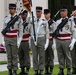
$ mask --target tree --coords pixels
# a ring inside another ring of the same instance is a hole
[[[72,8],[74,4],[74,0],[48,0],[48,8],[52,10],[51,11],[52,17],[53,17],[55,13],[59,10],[61,5],[67,5],[69,13],[70,14],[71,14]],[[56,18],[59,18],[59,14],[58,17]]]

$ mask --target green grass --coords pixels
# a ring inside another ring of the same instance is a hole
[[[58,65],[55,65],[53,72],[53,75],[57,75],[59,71]],[[29,75],[33,75],[34,74],[34,70],[31,68],[29,72]],[[3,71],[5,72],[0,72],[0,75],[7,75],[7,71]],[[67,70],[65,69],[64,71],[65,75],[67,75],[66,72],[67,74]],[[21,70],[18,70],[18,74],[20,71]]]
[[[7,61],[0,61],[0,65],[7,64]]]

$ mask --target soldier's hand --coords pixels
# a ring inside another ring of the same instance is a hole
[[[49,39],[46,39],[46,43],[44,47],[44,49],[45,51],[48,47],[49,43]]]
[[[71,44],[69,46],[71,52],[73,50],[74,46],[75,45]]]
[[[5,42],[2,42],[2,45],[5,46]]]
[[[18,41],[17,46],[19,49],[20,44]]]
[[[31,48],[31,37],[29,37],[29,42],[28,40],[30,50]]]
[[[72,38],[71,43],[69,46],[71,51],[72,50],[73,50],[75,42],[76,42],[76,39],[74,38]]]
[[[2,45],[5,46],[5,43],[3,35],[2,38]]]
[[[34,42],[35,46],[37,46],[37,42]]]
[[[53,42],[52,49],[55,50],[56,50],[56,42],[55,38],[53,38]]]
[[[46,45],[45,43],[44,50],[46,50],[48,46],[47,43]]]
[[[56,50],[56,44],[53,44],[52,47],[53,50]]]
[[[17,43],[18,49],[22,40],[22,37],[19,37]]]

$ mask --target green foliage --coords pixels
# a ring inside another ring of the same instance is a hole
[[[51,9],[52,18],[58,10],[59,10],[61,5],[67,5],[69,13],[70,14],[71,14],[72,8],[74,4],[74,0],[48,0],[48,8]],[[57,18],[61,17],[59,16],[59,14]]]
[[[0,61],[0,65],[7,64],[7,61]]]

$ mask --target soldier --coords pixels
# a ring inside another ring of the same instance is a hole
[[[21,19],[19,17],[18,21],[16,21],[14,25],[9,28],[10,31],[8,32],[3,36],[4,38],[3,45],[5,42],[5,45],[7,53],[8,67],[7,65],[8,71],[8,75],[12,75],[12,69],[13,71],[13,75],[17,75],[18,63],[18,48],[20,44],[22,38],[23,32],[23,27],[21,23]],[[7,24],[16,14],[16,4],[9,4],[9,15],[4,18],[4,21],[3,30],[6,26],[7,28]],[[18,42],[17,39],[17,35],[18,37]],[[18,32],[19,30],[19,34],[18,36]],[[18,46],[18,47],[17,48],[17,46]]]
[[[49,32],[50,36],[49,39],[49,45],[46,51],[45,52],[45,74],[49,74],[52,75],[52,73],[54,65],[54,52],[52,48],[53,41],[52,34],[54,30],[54,28],[53,23],[49,28]],[[44,14],[45,18],[48,22],[49,24],[51,14],[49,13],[51,13],[49,9],[44,9]],[[50,66],[50,73],[48,70]]]
[[[42,7],[36,7],[36,17],[38,18],[34,18],[35,29],[36,37],[36,44],[34,41],[34,35],[33,30],[33,26],[32,24],[30,28],[32,29],[30,29],[31,35],[31,46],[33,54],[33,67],[35,71],[34,75],[38,75],[38,72],[39,71],[41,72],[39,74],[42,75],[43,75],[43,73],[45,62],[45,50],[47,49],[49,42],[49,34],[48,23],[43,19],[42,18]]]
[[[67,75],[71,75],[71,71],[70,70],[71,70],[72,64],[71,64],[71,53],[70,50],[72,50],[73,49],[73,46],[75,42],[75,36],[72,36],[72,39],[71,39],[71,36],[73,32],[73,34],[75,34],[75,28],[74,28],[74,25],[71,25],[71,22],[69,20],[61,30],[59,30],[59,35],[57,36],[57,38],[56,38],[57,54],[58,54],[59,68],[60,68],[60,70],[59,72],[58,75],[64,75],[64,72],[63,71],[65,67],[65,64],[66,64],[66,68],[67,68]],[[66,5],[61,6],[61,8],[60,8],[60,16],[62,17],[60,19],[56,21],[56,26],[58,26],[60,23],[63,22],[65,19],[68,19],[67,14],[68,14],[67,6]],[[73,27],[73,28],[72,28]],[[74,29],[73,28],[74,28]],[[70,44],[71,43],[71,44]],[[70,47],[70,48],[69,47]]]
[[[26,10],[21,14],[22,20],[22,22],[25,22],[26,20],[26,24],[24,25],[22,26],[24,26],[23,31],[23,38],[20,45],[19,50],[19,59],[21,71],[20,74],[27,74],[28,75],[28,74],[30,67],[30,61],[29,48],[29,43],[28,43],[30,35],[28,29],[28,24],[26,19],[27,19],[28,12]],[[25,70],[25,66],[26,68],[26,73]]]
[[[72,74],[76,74],[76,44],[75,42],[74,48],[71,53],[72,55],[72,66],[73,70]],[[74,6],[72,12],[74,12],[73,16],[71,18],[71,23],[74,25],[76,25],[76,6]],[[76,27],[76,26],[74,27],[75,29]]]

